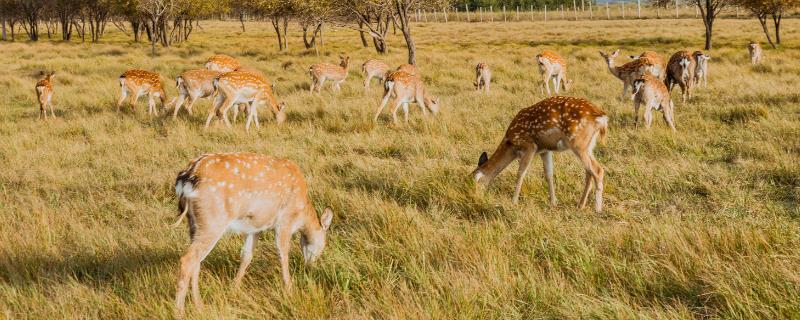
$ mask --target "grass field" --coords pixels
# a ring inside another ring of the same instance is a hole
[[[111,31],[100,45],[52,42],[0,44],[0,88],[4,95],[0,124],[0,319],[122,319],[171,317],[179,258],[189,243],[185,225],[170,229],[178,214],[173,184],[176,174],[195,156],[207,152],[250,151],[291,158],[304,169],[318,213],[328,204],[336,211],[327,249],[316,265],[304,266],[295,240],[290,262],[295,291],[284,297],[273,234],[263,236],[241,290],[231,290],[243,237],[226,235],[203,264],[199,285],[207,307],[200,313],[188,303],[189,318],[377,318],[381,319],[520,318],[800,318],[800,92],[799,20],[784,21],[784,50],[765,50],[764,65],[750,66],[745,43],[763,38],[755,20],[718,21],[708,88],[701,88],[686,106],[675,91],[677,133],[672,133],[657,113],[652,130],[634,129],[631,102],[618,100],[622,84],[607,71],[597,51],[619,49],[626,55],[652,48],[667,57],[679,49],[698,49],[703,44],[701,20],[415,24],[420,67],[430,91],[442,98],[442,112],[426,123],[413,105],[410,126],[394,127],[385,113],[377,124],[371,119],[381,97],[376,82],[365,96],[359,64],[376,53],[363,47],[354,31],[326,29],[322,57],[303,50],[297,33],[292,34],[289,53],[278,53],[268,23],[251,23],[243,35],[235,22],[208,22],[187,42],[149,57],[147,43],[132,44],[121,32]],[[601,214],[575,208],[584,174],[575,156],[565,153],[555,155],[558,207],[549,208],[540,162],[537,158],[525,183],[519,206],[510,204],[517,164],[512,165],[481,195],[474,192],[469,176],[481,151],[493,152],[515,112],[542,99],[534,56],[541,49],[555,50],[567,58],[575,88],[567,94],[589,98],[611,116],[609,139],[595,151],[606,170],[606,206]],[[268,115],[260,130],[245,133],[242,120],[231,130],[219,125],[205,132],[201,126],[210,103],[205,99],[195,106],[195,115],[148,117],[144,100],[136,111],[115,109],[119,75],[129,67],[159,71],[173,96],[175,75],[200,66],[213,53],[228,53],[269,75],[279,100],[288,104],[288,122],[276,127]],[[339,53],[349,53],[354,64],[340,94],[326,86],[321,96],[309,96],[307,66],[318,61],[336,62]],[[56,70],[56,120],[40,121],[33,87],[40,70]],[[494,73],[493,93],[486,95],[473,91],[474,64],[487,61]],[[390,40],[390,54],[380,58],[394,66],[406,61],[400,34]]]

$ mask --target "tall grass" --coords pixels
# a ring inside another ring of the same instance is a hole
[[[652,130],[634,129],[631,102],[618,100],[622,84],[608,73],[597,51],[619,49],[626,55],[653,48],[666,56],[682,48],[697,49],[703,42],[700,20],[415,24],[419,64],[430,91],[443,99],[442,114],[425,122],[413,106],[409,126],[393,127],[385,114],[374,124],[371,119],[380,99],[378,85],[364,95],[359,64],[374,55],[351,30],[327,30],[321,56],[300,49],[296,32],[289,53],[276,53],[273,35],[266,24],[252,24],[243,35],[234,22],[205,22],[190,41],[148,57],[148,45],[132,43],[121,33],[112,31],[100,45],[55,42],[0,44],[0,89],[4,95],[0,123],[0,316],[11,319],[102,318],[169,318],[179,259],[189,240],[185,227],[169,228],[177,214],[172,182],[191,157],[207,152],[250,151],[291,158],[304,169],[316,207],[333,206],[335,215],[328,246],[318,264],[304,267],[295,242],[290,264],[296,290],[289,296],[283,295],[273,236],[265,234],[240,291],[231,289],[243,238],[227,235],[204,262],[200,281],[206,309],[201,313],[189,304],[190,316],[200,318],[722,318],[800,318],[800,210],[800,130],[800,58],[797,20],[785,20],[785,50],[766,50],[764,66],[750,67],[745,44],[761,36],[755,21],[718,21],[708,88],[700,88],[685,106],[675,93],[677,133],[672,133],[658,116]],[[548,207],[540,166],[536,164],[524,186],[520,205],[511,205],[515,164],[483,194],[475,194],[468,177],[481,151],[493,151],[515,112],[542,99],[534,55],[545,48],[559,52],[570,62],[569,75],[577,84],[569,94],[588,98],[610,114],[610,137],[596,152],[607,171],[606,206],[601,214],[575,209],[583,173],[573,154],[555,156],[558,206]],[[147,117],[142,101],[136,111],[115,108],[119,74],[130,67],[159,71],[174,96],[173,77],[187,69],[198,68],[213,53],[228,53],[269,75],[279,100],[288,103],[289,121],[281,127],[271,122],[246,134],[240,121],[231,131],[222,126],[201,130],[209,101],[198,102],[194,115]],[[354,64],[340,94],[325,87],[321,96],[309,96],[307,67],[318,61],[336,62],[338,53],[349,53]],[[56,70],[56,121],[38,121],[33,85],[40,70]],[[494,69],[493,93],[487,95],[472,91],[473,67],[482,60]],[[401,36],[392,36],[389,54],[380,58],[395,66],[405,61]]]

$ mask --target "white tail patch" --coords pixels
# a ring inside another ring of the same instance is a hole
[[[596,123],[600,125],[607,126],[609,118],[606,116],[602,116],[595,119]]]

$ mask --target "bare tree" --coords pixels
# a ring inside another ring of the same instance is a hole
[[[22,25],[29,37],[30,41],[38,41],[39,37],[39,23],[42,18],[42,14],[46,4],[46,0],[18,0],[17,8],[22,18]]]
[[[387,34],[394,17],[393,5],[392,0],[344,0],[340,7],[342,9],[340,13],[341,20],[345,26],[358,31],[362,39],[362,45],[367,46],[365,35],[366,34],[372,38],[375,49],[379,54],[384,54],[388,52]]]
[[[257,12],[269,18],[270,21],[276,33],[280,51],[288,50],[288,23],[295,11],[294,3],[290,0],[261,0],[261,2],[257,9]]]
[[[718,14],[725,8],[735,2],[735,0],[689,0],[689,3],[696,5],[700,12],[705,26],[705,50],[709,50],[712,49],[712,42],[713,24]]]
[[[156,44],[159,39],[163,39],[161,43],[168,47],[169,44],[166,40],[166,30],[164,24],[165,16],[172,12],[176,6],[176,0],[138,0],[137,7],[142,12],[148,17],[150,25],[150,32],[151,52],[154,57],[156,54]]]

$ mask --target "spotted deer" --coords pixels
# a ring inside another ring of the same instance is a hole
[[[752,66],[753,65],[760,64],[762,60],[762,49],[760,45],[760,44],[751,41],[748,45],[748,50],[750,57]]]
[[[512,203],[517,204],[525,175],[535,155],[539,155],[543,159],[545,176],[548,184],[550,205],[555,206],[556,201],[553,173],[553,152],[571,150],[583,164],[585,171],[584,189],[579,204],[580,209],[585,207],[593,181],[596,185],[595,198],[595,211],[602,211],[604,170],[594,156],[593,150],[599,137],[601,141],[606,137],[608,126],[608,118],[604,112],[585,99],[572,97],[554,96],[545,99],[520,111],[511,122],[500,144],[489,158],[485,151],[480,156],[477,169],[472,172],[472,176],[479,190],[488,185],[514,160],[519,159],[519,168]]]
[[[384,82],[388,71],[389,71],[389,66],[385,63],[381,61],[374,59],[369,59],[363,63],[361,69],[365,79],[364,84],[365,92],[369,90],[369,86],[372,78],[377,78],[381,84]]]
[[[560,93],[559,89],[563,86],[564,90],[567,91],[570,89],[573,82],[572,80],[568,80],[566,75],[567,67],[566,61],[560,56],[554,52],[547,50],[545,50],[536,55],[536,58],[540,74],[542,77],[542,95],[546,89],[548,97],[551,93],[549,82],[552,81],[556,96]]]
[[[435,115],[439,112],[439,99],[428,95],[427,91],[419,76],[415,76],[402,71],[390,72],[384,84],[384,93],[383,98],[374,118],[376,122],[383,109],[386,105],[391,95],[395,96],[392,112],[393,123],[397,126],[397,111],[402,105],[404,113],[404,118],[406,125],[408,122],[408,104],[416,102],[422,111],[423,116],[427,117],[427,108]]]
[[[241,68],[241,64],[237,59],[227,55],[222,54],[218,54],[210,57],[207,61],[205,65],[206,69],[211,70],[218,71],[222,73],[228,72],[235,71]]]
[[[311,264],[320,257],[326,245],[326,234],[332,222],[333,211],[326,207],[319,218],[308,196],[308,186],[299,167],[290,160],[252,153],[222,153],[202,155],[190,161],[188,165],[176,178],[175,188],[180,213],[177,226],[185,216],[189,227],[190,245],[180,260],[180,270],[175,299],[175,316],[179,318],[184,314],[186,296],[191,282],[193,304],[199,309],[203,306],[199,290],[200,265],[226,231],[246,235],[241,254],[241,262],[233,282],[234,288],[238,288],[252,259],[256,243],[263,231],[274,229],[284,287],[287,292],[291,291],[291,278],[289,270],[289,256],[293,234],[300,232],[300,244],[305,264]]]
[[[602,51],[599,52],[601,56],[605,59],[609,72],[623,82],[623,88],[621,96],[622,101],[626,100],[626,94],[633,81],[645,73],[647,66],[641,59],[637,59],[620,66],[614,66],[614,60],[619,54],[619,50],[615,50],[611,55]]]
[[[47,119],[47,110],[49,106],[51,117],[56,118],[52,101],[54,91],[53,84],[53,80],[56,72],[44,73],[43,71],[42,75],[43,77],[36,82],[35,88],[40,108],[40,113],[39,118]]]
[[[213,82],[215,78],[222,74],[218,71],[205,69],[198,69],[184,72],[176,78],[176,85],[179,94],[176,101],[173,115],[173,119],[176,119],[179,111],[188,97],[188,104],[186,107],[187,112],[192,116],[192,108],[197,99],[212,97],[215,92]]]
[[[156,103],[154,98],[159,98],[163,109],[166,105],[166,101],[167,97],[162,84],[159,74],[153,72],[142,70],[128,70],[119,77],[119,81],[121,90],[120,98],[117,104],[118,109],[129,95],[130,97],[131,110],[135,110],[135,106],[139,97],[144,94],[148,94],[148,114],[152,114],[157,115]]]
[[[700,51],[696,51],[692,54],[696,62],[696,66],[694,74],[694,84],[699,87],[708,85],[707,81],[708,71],[708,62],[711,58],[711,56],[704,54]]]
[[[328,63],[320,63],[312,65],[308,70],[312,80],[310,91],[313,94],[315,88],[317,88],[317,93],[321,93],[322,86],[327,79],[333,80],[332,88],[338,92],[340,89],[340,85],[346,78],[349,72],[349,56],[339,56],[341,60],[339,66]]]
[[[676,52],[672,55],[668,63],[665,84],[670,93],[676,83],[680,86],[682,93],[682,103],[685,104],[687,99],[691,97],[691,91],[693,86],[695,75],[696,66],[697,64],[693,55],[688,50],[684,50]]]
[[[650,128],[653,120],[652,109],[662,110],[665,121],[673,131],[676,131],[674,123],[674,105],[671,100],[669,91],[664,83],[654,76],[647,74],[641,78],[634,80],[632,98],[634,102],[635,124],[638,128],[638,111],[641,104],[645,104],[644,118],[646,128]]]
[[[646,66],[645,70],[651,74],[662,80],[666,77],[666,68],[667,64],[663,56],[654,51],[643,51],[639,56],[631,55],[630,58],[636,60],[642,60],[642,63]]]
[[[233,71],[221,75],[215,79],[213,83],[218,94],[210,111],[204,128],[208,128],[215,114],[223,119],[226,126],[230,127],[230,122],[227,116],[227,111],[236,104],[240,104],[245,103],[249,105],[248,110],[248,115],[245,127],[248,132],[250,125],[254,121],[258,129],[259,126],[257,108],[261,102],[265,102],[268,104],[276,118],[276,123],[281,125],[286,119],[285,110],[287,106],[283,103],[278,104],[274,96],[269,81],[264,77],[257,74],[244,71]]]
[[[491,81],[492,73],[487,63],[481,62],[476,65],[475,71],[476,73],[476,79],[473,83],[475,89],[479,91],[483,89],[487,93],[489,93]]]

